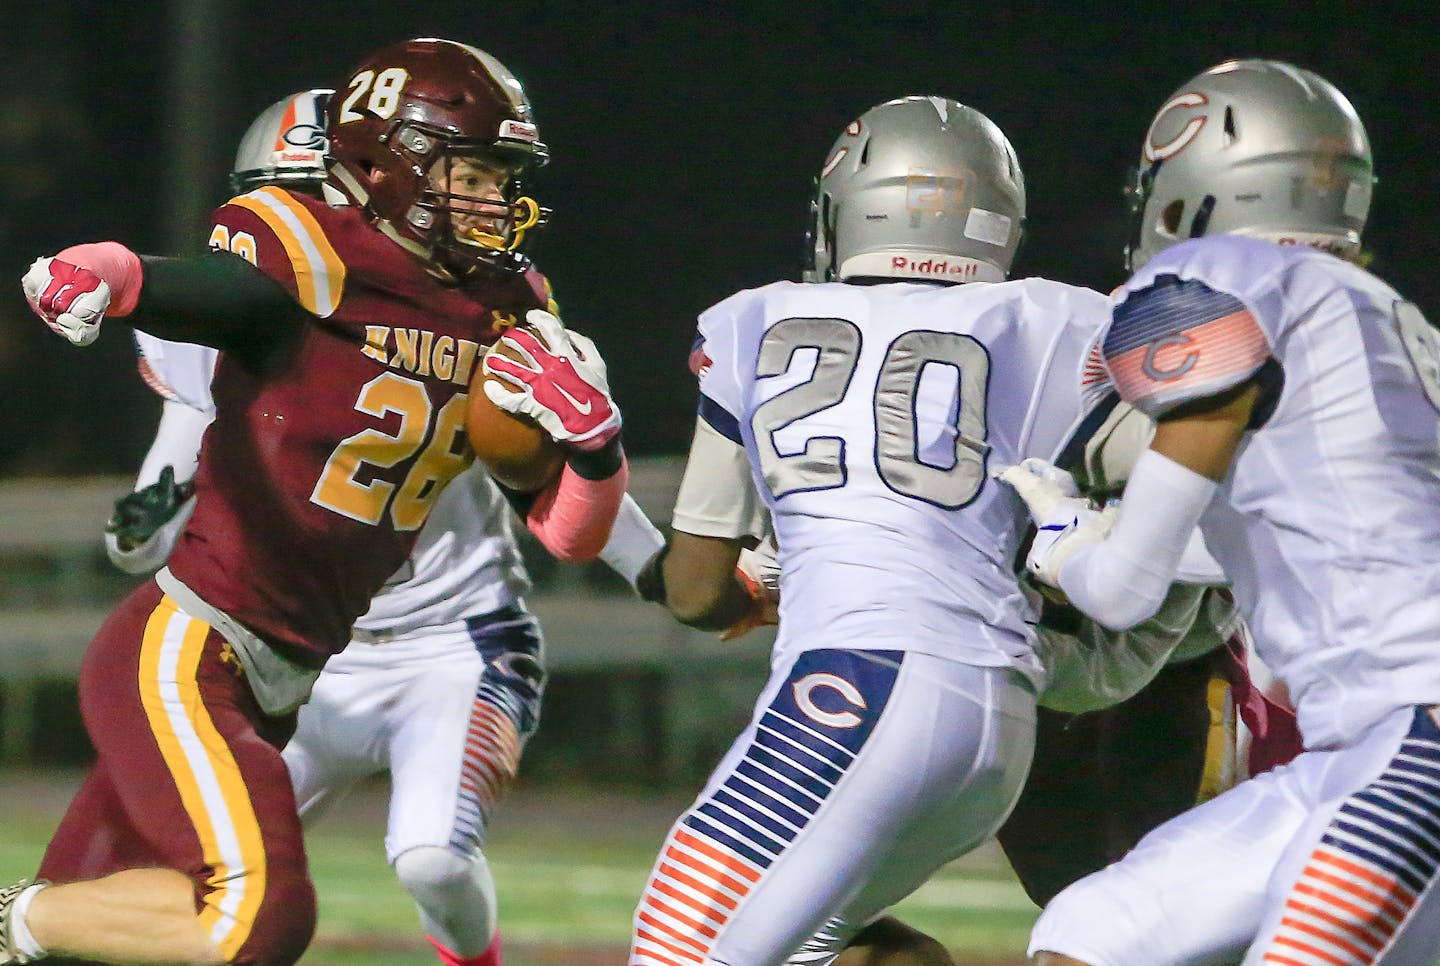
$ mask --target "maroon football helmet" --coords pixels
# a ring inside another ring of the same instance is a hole
[[[520,250],[528,231],[542,225],[549,213],[522,192],[522,178],[549,159],[533,120],[531,107],[518,80],[496,58],[472,46],[425,37],[381,48],[358,65],[331,98],[327,113],[330,162],[328,183],[364,209],[377,228],[448,277],[460,281],[482,266],[523,273],[530,261]],[[454,194],[448,171],[459,159],[477,159],[506,173],[502,200]],[[490,228],[456,231],[451,216],[479,211],[492,218]]]

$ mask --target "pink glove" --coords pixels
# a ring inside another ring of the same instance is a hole
[[[76,345],[88,345],[98,337],[100,323],[106,314],[123,317],[135,309],[143,279],[140,257],[115,241],[68,247],[55,257],[36,259],[22,280],[22,288],[31,307],[50,328]]]
[[[565,329],[551,313],[532,309],[526,316],[526,324],[539,332],[541,338],[524,329],[512,329],[498,341],[524,359],[524,365],[493,351],[486,353],[482,363],[484,371],[494,377],[484,383],[484,390],[492,402],[503,411],[535,419],[558,443],[584,451],[599,450],[620,431],[621,416],[609,393],[606,367],[592,341],[580,334]]]

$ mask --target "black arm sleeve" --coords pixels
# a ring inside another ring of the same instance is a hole
[[[621,437],[618,433],[601,449],[593,451],[570,451],[567,456],[567,463],[576,474],[589,481],[598,481],[607,480],[620,470],[625,458]]]
[[[262,359],[293,335],[310,317],[279,284],[244,259],[226,252],[212,252],[197,256],[181,258],[143,256],[144,283],[136,309],[124,321],[138,329],[161,338],[210,346],[241,358]]]

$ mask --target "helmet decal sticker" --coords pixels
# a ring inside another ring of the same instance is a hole
[[[1157,145],[1154,140],[1156,128],[1164,116],[1173,109],[1181,107],[1197,107],[1207,104],[1208,100],[1203,94],[1195,92],[1187,92],[1174,97],[1161,108],[1154,119],[1146,136],[1143,153],[1144,159],[1149,162],[1171,158],[1190,144],[1204,126],[1206,118],[1203,114],[1191,118],[1177,135],[1163,145]]]
[[[966,237],[997,246],[1003,246],[1007,244],[1011,235],[1012,219],[1006,215],[979,208],[972,208],[967,218],[964,233]]]

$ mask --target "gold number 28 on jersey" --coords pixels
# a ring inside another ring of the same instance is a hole
[[[312,502],[342,515],[377,526],[388,511],[395,530],[408,531],[421,528],[443,488],[474,460],[464,434],[467,394],[454,394],[436,413],[423,382],[386,371],[363,385],[354,409],[379,419],[395,413],[401,420],[395,435],[368,428],[345,439],[332,453],[310,497]],[[362,469],[389,469],[420,453],[399,485],[376,477],[362,483]]]

